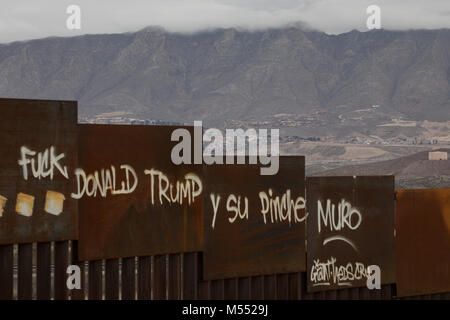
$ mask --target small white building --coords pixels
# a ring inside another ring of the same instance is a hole
[[[448,153],[446,152],[442,152],[436,151],[434,152],[429,152],[428,160],[448,160]]]

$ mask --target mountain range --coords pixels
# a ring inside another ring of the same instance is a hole
[[[206,124],[220,126],[229,120],[258,121],[279,114],[309,115],[324,112],[334,112],[339,108],[354,110],[375,106],[381,122],[395,118],[409,120],[450,121],[450,29],[402,31],[374,30],[366,32],[353,31],[337,35],[331,35],[294,26],[285,28],[254,31],[231,29],[221,29],[191,34],[170,33],[160,28],[149,27],[134,33],[88,35],[66,38],[48,38],[0,45],[0,97],[78,100],[80,117],[94,117],[105,113],[128,114],[133,117],[190,123],[194,120],[204,120]],[[341,121],[337,114],[335,122]]]

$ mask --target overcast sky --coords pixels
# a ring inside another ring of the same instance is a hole
[[[367,30],[366,23],[367,18],[366,9],[369,5],[375,4],[381,8],[381,22],[384,29],[450,28],[450,0],[243,0],[0,0],[0,43],[52,36],[71,36],[89,33],[111,33],[135,31],[146,26],[160,26],[170,31],[179,32],[191,32],[220,27],[239,27],[249,29],[256,29],[282,26],[286,24],[302,21],[316,29],[335,34],[357,29],[362,31]],[[78,5],[81,9],[81,31],[67,30],[66,21],[69,16],[66,12],[67,7],[72,4]]]

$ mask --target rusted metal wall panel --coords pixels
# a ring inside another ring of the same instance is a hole
[[[381,268],[381,284],[395,283],[394,193],[394,178],[390,176],[372,177],[308,177],[306,184],[307,210],[308,214],[307,225],[307,257],[308,291],[312,292],[362,286],[366,286],[367,276],[367,266],[376,265]]]
[[[33,256],[32,258],[33,248],[33,243],[27,243],[25,244],[20,244],[18,247],[18,291],[17,298],[20,300],[31,300],[33,297],[32,278]]]
[[[40,242],[77,239],[78,215],[77,202],[70,197],[74,184],[71,174],[77,166],[77,103],[68,101],[23,100],[18,99],[0,99],[1,124],[0,129],[0,194],[0,244]]]
[[[397,190],[397,218],[396,222],[397,236],[397,282],[398,296],[409,296],[450,292],[450,189],[428,189],[424,190]]]
[[[67,300],[69,296],[69,292],[67,286],[67,268],[69,264],[69,248],[70,246],[69,241],[65,241],[61,242],[55,242],[54,245],[54,300]]]
[[[179,142],[171,142],[171,132],[180,127],[166,126],[89,125],[81,124],[79,128],[79,162],[81,170],[77,177],[77,193],[75,197],[79,197],[80,225],[79,255],[81,260],[92,260],[186,252],[201,251],[203,246],[202,227],[201,165],[174,165],[171,160],[171,149]],[[193,127],[183,127],[194,137]]]
[[[13,273],[14,257],[13,253],[14,247],[13,245],[0,245],[0,300],[13,300],[13,291],[14,275]]]
[[[202,299],[392,299],[398,297],[418,299],[450,299],[450,189],[400,190],[397,195],[397,247],[394,238],[394,177],[332,177],[307,179],[307,210],[301,208],[305,200],[304,157],[280,157],[280,170],[276,176],[260,176],[260,165],[173,165],[170,156],[175,142],[171,142],[171,132],[180,127],[162,126],[77,125],[77,102],[9,99],[0,99],[1,120],[0,137],[0,298],[11,299],[69,299],[118,299]],[[367,290],[365,278],[349,281],[344,287],[330,275],[328,286],[313,286],[320,284],[318,265],[332,257],[336,259],[334,266],[358,262],[365,267],[374,263],[381,268],[382,290]],[[70,261],[82,267],[82,290],[67,291],[65,269]],[[78,205],[82,214],[80,240],[70,243],[66,240],[78,239]],[[305,212],[310,214],[307,220],[308,260],[305,251]],[[35,267],[31,242],[38,242]],[[336,212],[327,218],[327,199]],[[246,196],[248,200],[248,215],[244,213]],[[194,136],[193,127],[182,127]],[[279,204],[283,213],[277,215],[275,209]],[[17,268],[17,284],[12,271]],[[359,215],[362,223],[355,228]],[[16,253],[13,244],[20,243]],[[318,200],[323,211],[321,219]]]
[[[204,179],[205,183],[204,198],[204,234],[205,238],[204,257],[204,278],[208,280],[278,273],[287,273],[305,270],[305,235],[304,184],[305,174],[304,157],[280,157],[279,170],[276,175],[260,175],[260,165],[246,164],[204,166]],[[277,214],[275,200],[285,204]]]

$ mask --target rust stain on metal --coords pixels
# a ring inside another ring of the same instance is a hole
[[[382,284],[395,283],[395,255],[394,220],[394,178],[390,176],[374,176],[369,177],[307,177],[306,184],[307,210],[308,214],[307,225],[307,257],[308,291],[312,292],[366,286],[367,276],[367,266],[376,265],[380,267]]]
[[[268,274],[304,271],[306,262],[305,245],[305,194],[305,164],[304,157],[280,157],[280,165],[278,174],[271,176],[260,175],[260,165],[246,164],[204,166],[204,179],[205,183],[204,198],[204,228],[205,240],[203,274],[206,280]]]
[[[396,221],[397,239],[397,293],[399,297],[450,292],[450,189],[425,189],[423,190],[397,190],[397,217]]]
[[[90,260],[187,252],[201,251],[203,243],[202,228],[202,200],[201,189],[203,185],[200,165],[174,165],[171,160],[171,149],[179,142],[171,142],[171,135],[174,130],[181,127],[167,126],[92,125],[82,124],[79,127],[79,157],[80,169],[77,175],[77,191],[74,197],[79,197],[80,225],[79,258],[83,260]],[[193,127],[183,127],[193,135]]]
[[[1,124],[0,129],[0,152],[2,156],[0,160],[0,244],[55,241],[78,239],[78,215],[77,202],[69,197],[73,190],[74,182],[70,176],[77,165],[77,103],[70,101],[33,100],[15,99],[0,99]],[[48,213],[45,208],[46,193],[51,190],[60,193],[66,198],[63,209],[58,216]]]

